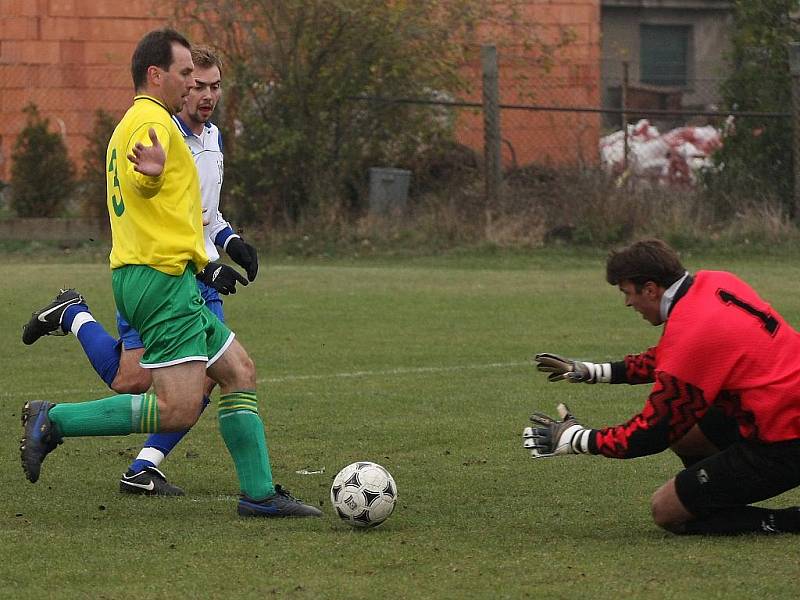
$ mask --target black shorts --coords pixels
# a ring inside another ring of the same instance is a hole
[[[717,448],[721,450],[726,448],[732,444],[742,440],[737,421],[732,417],[726,416],[724,412],[720,407],[711,405],[711,407],[698,423],[698,426],[707,439],[711,441]]]
[[[678,473],[676,477],[676,492],[684,507],[697,517],[704,517],[719,509],[747,505],[773,497],[800,485],[800,439],[783,442],[765,444],[748,441],[740,441]]]

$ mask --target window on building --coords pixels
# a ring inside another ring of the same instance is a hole
[[[689,45],[691,30],[691,26],[656,25],[641,24],[640,29],[640,46],[641,50],[640,65],[640,81],[647,84],[663,86],[687,86],[689,66]]]

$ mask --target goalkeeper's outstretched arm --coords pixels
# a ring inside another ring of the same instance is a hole
[[[534,360],[538,371],[548,373],[548,380],[552,382],[565,380],[571,383],[611,383],[611,363],[596,363],[572,359],[549,353],[541,353],[534,356]]]
[[[598,363],[568,358],[552,353],[538,353],[534,358],[537,370],[548,374],[548,381],[554,382],[565,380],[571,383],[589,383],[632,384],[651,383],[655,381],[655,348],[651,348],[641,354],[629,355],[620,361],[602,363]]]
[[[658,453],[666,449],[690,430],[707,410],[710,404],[705,398],[702,390],[667,373],[661,371],[642,411],[620,425],[598,429],[587,428],[580,424],[565,405],[561,404],[557,407],[560,421],[541,413],[534,413],[530,418],[533,425],[523,429],[523,444],[534,458],[538,458],[568,454],[599,454],[610,458],[627,459]]]

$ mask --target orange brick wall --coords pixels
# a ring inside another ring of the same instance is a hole
[[[98,107],[119,115],[129,106],[132,93],[128,61],[136,42],[146,31],[166,25],[172,13],[170,1],[149,0],[0,0],[0,180],[8,180],[13,141],[24,125],[23,107],[33,101],[64,135],[72,158],[78,165]],[[535,56],[520,47],[500,46],[501,103],[600,106],[600,5],[599,0],[530,0],[526,15],[542,25],[543,39],[555,38],[559,27],[569,26],[577,37],[571,46],[558,54],[556,67],[546,75],[528,72]],[[512,154],[519,165],[538,160],[561,163],[582,159],[595,160],[600,127],[599,116],[586,114],[503,111],[501,118],[505,162],[510,165]],[[482,149],[482,115],[463,110],[459,120],[459,139],[478,150]],[[472,99],[481,99],[480,58],[476,51],[476,57],[466,68],[474,80]],[[494,38],[492,31],[481,32],[485,42]],[[518,75],[530,76],[521,86]]]
[[[568,28],[576,38],[572,43],[556,53],[553,68],[545,73],[535,69],[536,52],[517,46],[498,46],[500,103],[567,107],[599,107],[601,103],[600,74],[600,0],[533,0],[528,3],[526,18],[540,25],[539,35],[544,42],[553,44],[562,28]],[[596,164],[598,157],[597,143],[602,129],[599,114],[567,112],[539,112],[505,109],[500,114],[503,160],[506,167],[516,164],[520,166],[534,162],[558,165],[584,163]],[[465,112],[459,120],[459,141],[483,151],[483,114]],[[480,59],[478,55],[468,66],[475,85],[471,100],[480,101],[482,96]],[[482,32],[483,42],[493,40],[493,32]]]
[[[63,132],[72,159],[80,165],[81,155],[94,122],[94,111],[101,108],[119,115],[129,106],[132,95],[132,87],[129,68],[131,53],[138,39],[148,30],[165,25],[171,12],[169,8],[156,8],[163,3],[137,0],[0,0],[0,179],[6,180],[10,172],[10,158],[16,136],[26,123],[21,109],[33,101],[50,120],[53,129]]]

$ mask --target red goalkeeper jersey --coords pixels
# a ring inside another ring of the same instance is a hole
[[[674,302],[658,345],[644,354],[644,364],[638,364],[638,380],[646,379],[651,372],[654,376],[654,385],[642,411],[624,424],[594,431],[590,443],[590,452],[616,458],[629,458],[660,452],[679,439],[701,418],[712,404],[721,407],[726,414],[735,418],[744,438],[768,443],[800,438],[800,335],[766,302],[747,284],[731,273],[701,270],[682,296]],[[636,365],[626,358],[630,378]]]

